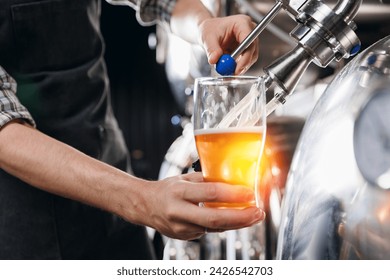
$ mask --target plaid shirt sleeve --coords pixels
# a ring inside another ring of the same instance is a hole
[[[35,123],[32,117],[28,111],[19,101],[16,95],[16,89],[17,87],[16,82],[0,65],[0,129],[6,124],[12,120],[21,119],[29,123],[30,125],[35,126]]]
[[[132,7],[136,12],[137,20],[143,25],[151,25],[162,22],[169,23],[173,9],[176,3],[176,0],[105,0],[109,3],[115,5],[127,5]]]

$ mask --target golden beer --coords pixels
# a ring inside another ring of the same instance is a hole
[[[209,129],[195,130],[195,140],[204,179],[209,182],[223,182],[236,185],[243,185],[254,190],[260,174],[260,162],[263,146],[263,139],[262,130],[258,127],[252,127],[248,128]],[[254,200],[252,203],[204,203],[208,207],[231,208],[244,208],[255,204]]]

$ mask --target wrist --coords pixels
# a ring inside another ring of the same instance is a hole
[[[210,11],[205,7],[201,1],[187,0],[178,0],[172,13],[171,22],[171,28],[172,32],[190,43],[194,43],[201,44],[201,27],[204,22],[208,19],[213,17]]]
[[[126,178],[122,180],[118,180],[113,189],[111,198],[108,202],[109,206],[109,210],[119,216],[125,220],[134,224],[148,225],[147,218],[149,214],[147,209],[148,201],[147,201],[150,196],[150,187],[148,181],[134,177],[130,175],[126,174]]]

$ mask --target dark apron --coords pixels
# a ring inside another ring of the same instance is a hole
[[[39,130],[93,157],[129,172],[129,159],[122,133],[118,127],[110,105],[109,86],[103,56],[104,44],[99,30],[100,0],[0,0],[0,65],[17,80],[18,86],[17,96],[33,115]],[[147,236],[145,228],[127,223],[117,217],[94,208],[41,191],[0,170],[0,259],[150,259],[155,257],[150,240]]]

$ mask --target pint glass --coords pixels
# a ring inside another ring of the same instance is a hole
[[[193,117],[195,141],[203,176],[206,182],[221,182],[245,186],[254,190],[257,199],[251,203],[236,203],[210,202],[204,203],[207,207],[230,208],[244,208],[255,204],[259,206],[260,198],[259,194],[260,164],[265,142],[266,125],[265,92],[263,78],[248,76],[228,76],[224,77],[206,77],[196,79],[194,87],[194,113]]]

